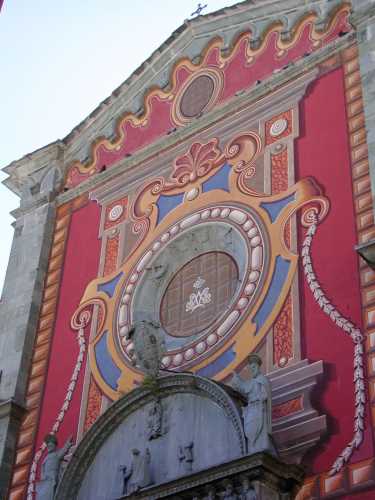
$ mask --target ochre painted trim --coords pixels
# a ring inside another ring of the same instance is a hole
[[[353,198],[356,220],[357,244],[361,244],[375,238],[375,231],[368,159],[361,77],[359,69],[358,50],[357,43],[341,52],[344,80],[347,116],[353,187]],[[306,500],[345,495],[366,488],[375,487],[375,458],[348,465],[332,478],[325,473],[312,477],[307,478],[302,488],[298,494],[295,500]],[[375,273],[359,256],[360,287],[362,299],[363,323],[363,331],[366,341],[367,365],[367,377],[371,410],[368,425],[372,425],[372,433],[375,438]]]
[[[48,368],[50,349],[52,342],[54,325],[66,245],[68,237],[69,227],[72,212],[87,202],[87,195],[83,195],[71,202],[60,206],[57,210],[54,232],[47,273],[44,284],[44,289],[38,328],[36,335],[25,401],[26,413],[20,428],[16,450],[15,461],[8,500],[21,500],[25,498],[32,457],[34,451],[41,406]]]

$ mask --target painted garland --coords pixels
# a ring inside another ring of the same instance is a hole
[[[79,311],[72,319],[71,325],[74,330],[77,330],[77,341],[79,349],[74,369],[66,393],[66,395],[60,410],[51,430],[51,434],[56,434],[61,424],[70,405],[84,358],[86,350],[86,341],[84,335],[84,330],[91,318],[91,313],[87,310]],[[46,444],[43,442],[34,456],[29,476],[27,492],[27,500],[33,500],[33,496],[35,491],[35,483],[38,464],[46,448]]]
[[[303,225],[309,226],[302,246],[302,261],[305,277],[316,302],[325,314],[345,333],[350,336],[354,344],[354,378],[355,410],[353,430],[353,436],[351,440],[336,459],[329,472],[331,476],[338,473],[350,459],[353,453],[363,443],[364,419],[366,398],[363,365],[363,336],[358,328],[338,311],[325,295],[316,277],[310,256],[312,241],[317,229],[317,220],[316,209],[312,208],[303,215]],[[70,381],[63,404],[52,428],[51,433],[56,434],[62,422],[69,407],[76,385],[86,350],[86,343],[84,335],[84,330],[91,318],[90,312],[86,310],[79,310],[72,320],[72,328],[77,331],[77,339],[79,350],[76,362]],[[35,481],[38,464],[46,448],[44,442],[34,456],[29,476],[27,495],[27,500],[33,500],[33,495],[35,491]]]
[[[363,336],[358,328],[340,313],[328,299],[322,289],[316,277],[310,256],[310,252],[312,241],[317,229],[317,219],[314,207],[309,212],[304,222],[309,225],[302,247],[302,260],[305,276],[310,289],[317,303],[324,313],[346,334],[350,336],[354,344],[354,357],[353,361],[354,369],[354,380],[355,410],[353,432],[353,436],[351,440],[343,450],[335,461],[330,470],[329,475],[333,475],[339,472],[350,459],[353,453],[361,444],[363,440],[364,421],[366,397],[364,380],[363,361]],[[310,218],[309,222],[306,221]]]

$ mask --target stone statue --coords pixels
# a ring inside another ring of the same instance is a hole
[[[239,498],[234,489],[233,485],[229,480],[225,485],[225,490],[223,494],[223,500],[238,500],[238,498]]]
[[[207,489],[207,496],[205,496],[203,500],[216,500],[217,497],[215,488],[213,486],[209,486]]]
[[[189,442],[187,445],[178,447],[178,458],[180,462],[182,465],[184,472],[188,473],[192,472],[192,465],[194,460],[193,451],[194,442]]]
[[[245,477],[242,481],[242,487],[241,491],[240,500],[257,500],[257,496],[255,491],[252,487],[249,479]]]
[[[244,431],[247,439],[248,453],[250,454],[262,451],[268,451],[276,456],[276,450],[273,443],[272,436],[272,411],[271,386],[267,377],[261,374],[260,369],[262,362],[260,357],[255,354],[251,354],[248,359],[249,366],[252,377],[249,381],[242,380],[237,374],[233,374],[232,387],[242,393],[247,399],[247,406],[243,408]]]
[[[45,441],[47,448],[47,454],[44,459],[41,466],[41,475],[36,487],[36,500],[53,500],[54,495],[59,478],[61,463],[68,450],[72,446],[73,442],[71,437],[67,440],[63,448],[57,449],[58,442],[56,436],[53,434],[49,434],[45,437]]]
[[[150,450],[147,448],[143,456],[138,449],[134,448],[132,451],[132,460],[129,469],[123,467],[123,474],[125,494],[129,495],[143,488],[153,484],[150,465],[151,459]]]
[[[147,424],[147,434],[148,440],[156,439],[162,435],[162,427],[163,411],[161,403],[159,399],[156,399],[153,404],[149,411],[148,415]]]
[[[128,467],[126,465],[120,464],[118,468],[119,476],[120,476],[119,481],[121,485],[120,492],[121,495],[126,495],[127,491],[127,486],[130,475],[128,477],[127,472]],[[118,496],[117,488],[117,484],[115,484],[113,496]]]
[[[133,341],[134,346],[135,364],[147,375],[153,377],[157,377],[161,366],[161,360],[166,350],[165,345],[164,338],[159,324],[153,321],[145,320],[141,320],[133,324],[128,334],[127,338]]]

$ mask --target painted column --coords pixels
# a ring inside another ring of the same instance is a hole
[[[375,193],[375,106],[374,102],[375,96],[375,4],[374,0],[353,0],[353,11],[352,21],[357,30],[357,37],[358,43],[360,72],[362,83],[364,114],[367,132],[368,155],[372,192]]]

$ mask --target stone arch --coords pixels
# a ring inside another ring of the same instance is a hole
[[[94,461],[96,456],[109,438],[131,414],[135,413],[154,401],[156,397],[160,400],[180,395],[189,395],[206,400],[208,405],[214,403],[223,414],[235,438],[233,445],[235,453],[239,457],[246,454],[246,443],[240,413],[241,401],[238,394],[230,388],[206,378],[184,373],[165,376],[158,379],[153,387],[149,388],[144,386],[135,389],[111,405],[107,410],[93,425],[76,448],[60,482],[56,496],[60,500],[71,500],[77,498],[81,485],[90,466]]]

